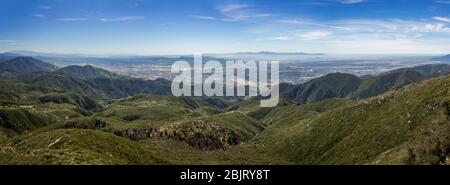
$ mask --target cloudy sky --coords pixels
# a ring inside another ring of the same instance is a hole
[[[0,0],[0,51],[23,50],[64,53],[107,54],[168,54],[219,53],[255,51],[342,53],[350,54],[355,53],[390,53],[439,54],[450,53],[450,0],[270,0],[227,0],[223,1],[205,0]]]

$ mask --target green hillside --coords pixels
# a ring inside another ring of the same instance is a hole
[[[78,107],[80,111],[80,113],[87,115],[97,112],[105,108],[94,100],[86,96],[82,96],[72,93],[50,93],[39,97],[38,99],[40,103],[47,103],[66,104],[70,104]]]
[[[13,155],[5,155],[0,159],[3,163],[22,164],[112,164],[168,164],[169,162],[156,156],[151,147],[147,145],[134,142],[127,139],[110,134],[105,132],[89,130],[80,130],[66,129],[64,130],[52,130],[47,132],[39,133],[20,138],[20,140],[14,140],[12,145],[15,147],[12,152]]]
[[[442,56],[433,58],[433,59],[430,60],[434,61],[449,62],[450,62],[450,54],[448,55]]]
[[[265,117],[265,122],[271,125],[254,139],[260,143],[258,148],[275,156],[281,156],[296,164],[354,164],[377,163],[394,163],[399,164],[408,163],[433,164],[446,163],[445,157],[447,156],[448,142],[449,111],[448,105],[450,101],[449,87],[450,77],[446,77],[430,80],[418,85],[414,85],[402,90],[392,92],[373,98],[351,102],[344,102],[340,105],[323,112],[319,112],[308,110],[307,106],[303,107],[294,105],[278,108]]]
[[[426,78],[422,73],[415,71],[403,71],[376,76],[364,80],[360,87],[352,94],[352,97],[360,99],[372,97],[381,94],[390,90],[396,89],[412,83],[420,81]]]
[[[308,82],[303,85],[301,85],[296,89],[297,93],[293,101],[304,104],[321,101],[326,99],[333,98],[344,98],[348,96],[352,92],[356,90],[359,86],[362,80],[358,77],[353,75],[340,73],[332,73],[334,74],[329,74],[319,78],[312,80]]]
[[[55,122],[54,118],[50,116],[40,114],[34,111],[27,108],[9,107],[11,108],[0,108],[0,128],[10,134],[20,134],[34,130],[51,124]]]
[[[94,67],[90,65],[85,65],[87,66],[68,66],[60,69],[56,71],[55,72],[62,75],[74,77],[79,78],[89,79],[102,78],[120,78],[120,76],[116,74],[103,69]]]

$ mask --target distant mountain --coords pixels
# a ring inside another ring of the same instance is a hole
[[[254,54],[271,55],[325,55],[322,53],[313,53],[297,52],[277,52],[265,51],[262,51],[258,52],[243,52],[231,53],[234,54]]]
[[[0,74],[3,76],[15,76],[34,72],[39,71],[53,71],[57,69],[57,67],[51,64],[46,63],[36,59],[29,57],[18,57],[13,59],[6,61],[0,63]]]
[[[450,66],[446,64],[431,64],[409,68],[403,68],[373,76],[358,77],[350,74],[335,73],[326,75],[322,77],[312,80],[304,84],[300,84],[295,86],[285,84],[285,85],[280,86],[280,89],[288,90],[290,92],[280,92],[281,96],[297,103],[304,104],[316,102],[332,98],[342,98],[363,99],[379,95],[391,90],[397,89],[413,83],[419,82],[426,79],[450,73]]]
[[[50,63],[64,64],[68,64],[70,65],[78,63],[82,63],[97,64],[95,63],[107,64],[121,62],[125,61],[130,64],[156,63],[171,63],[182,60],[182,61],[193,62],[194,59],[192,55],[133,55],[129,54],[107,55],[81,54],[73,53],[53,53],[39,52],[23,50],[17,51],[10,51],[6,53],[17,56],[27,56],[42,60],[49,61],[53,61]],[[206,61],[215,60],[222,61],[225,59],[217,58],[213,57],[204,55],[202,59]]]
[[[88,55],[74,54],[54,53],[38,52],[33,51],[23,50],[17,50],[15,51],[9,51],[8,53],[14,54],[22,56],[28,56],[36,58],[38,58],[45,57],[43,58],[50,57],[63,57],[61,58],[70,57],[76,57],[86,56]]]
[[[433,61],[448,62],[450,62],[450,53],[449,55],[438,57],[431,59]]]
[[[20,55],[12,53],[0,53],[0,62],[1,62],[13,59],[20,56]]]
[[[450,65],[444,64],[430,64],[428,65],[423,65],[410,68],[406,68],[395,70],[393,71],[411,70],[417,71],[427,76],[436,76],[445,75],[449,73],[450,73]]]
[[[87,66],[70,66],[62,68],[56,71],[56,73],[63,75],[86,79],[105,78],[121,78],[121,76],[103,69],[94,67],[90,65],[85,65]]]

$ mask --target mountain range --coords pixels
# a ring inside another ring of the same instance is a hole
[[[382,94],[389,91],[401,88],[409,84],[415,83],[437,76],[448,74],[450,73],[450,66],[446,64],[432,64],[428,65],[424,65],[411,68],[405,68],[387,72],[376,75],[359,77],[350,74],[338,73],[332,73],[316,79],[314,79],[304,84],[289,87],[287,84],[282,86],[289,89],[284,89],[285,93],[282,93],[284,97],[300,104],[304,104],[317,102],[332,98],[340,98],[361,99],[368,98]]]
[[[0,53],[0,62],[1,62],[13,59],[20,56],[20,55],[13,53]]]
[[[39,60],[29,57],[18,57],[13,59],[1,62],[0,65],[0,75],[5,76],[14,76],[21,75],[38,71],[53,71],[57,69],[57,67],[51,64],[45,63]]]
[[[5,77],[9,77],[21,82],[60,91],[68,91],[90,96],[97,99],[122,98],[139,93],[150,93],[164,95],[170,94],[170,82],[166,80],[160,79],[154,81],[123,77],[114,73],[102,69],[87,65],[88,66],[68,66],[63,68],[59,68],[55,66],[30,57],[18,57],[13,59],[0,63],[0,74]]]
[[[30,57],[20,57],[1,62],[0,93],[0,164],[448,164],[450,144],[450,67],[445,64],[427,65],[395,70],[371,76],[358,76],[342,73],[332,73],[300,85],[280,84],[281,101],[276,108],[260,108],[258,98],[208,97],[175,97],[170,95],[170,82],[162,79],[146,80],[121,76],[93,66],[69,66],[62,69]]]
[[[432,61],[448,62],[450,62],[450,55],[444,55],[446,56],[437,57],[432,59]]]
[[[249,54],[255,54],[272,55],[325,55],[321,53],[314,53],[298,52],[279,52],[265,51],[261,51],[259,52],[246,52],[230,53],[227,55],[237,55],[241,54],[245,55]]]
[[[96,68],[90,65],[85,65],[87,66],[70,66],[62,68],[57,70],[56,73],[59,74],[66,76],[83,78],[85,79],[106,78],[122,78],[122,77],[116,74],[100,68]]]

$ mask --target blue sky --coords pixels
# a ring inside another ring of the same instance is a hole
[[[227,0],[223,1],[199,0],[0,0],[0,51],[23,50],[64,53],[105,54],[138,54],[142,55],[165,54],[220,53],[254,51],[307,52],[359,54],[383,53],[438,54],[450,53],[450,0],[268,0]]]

